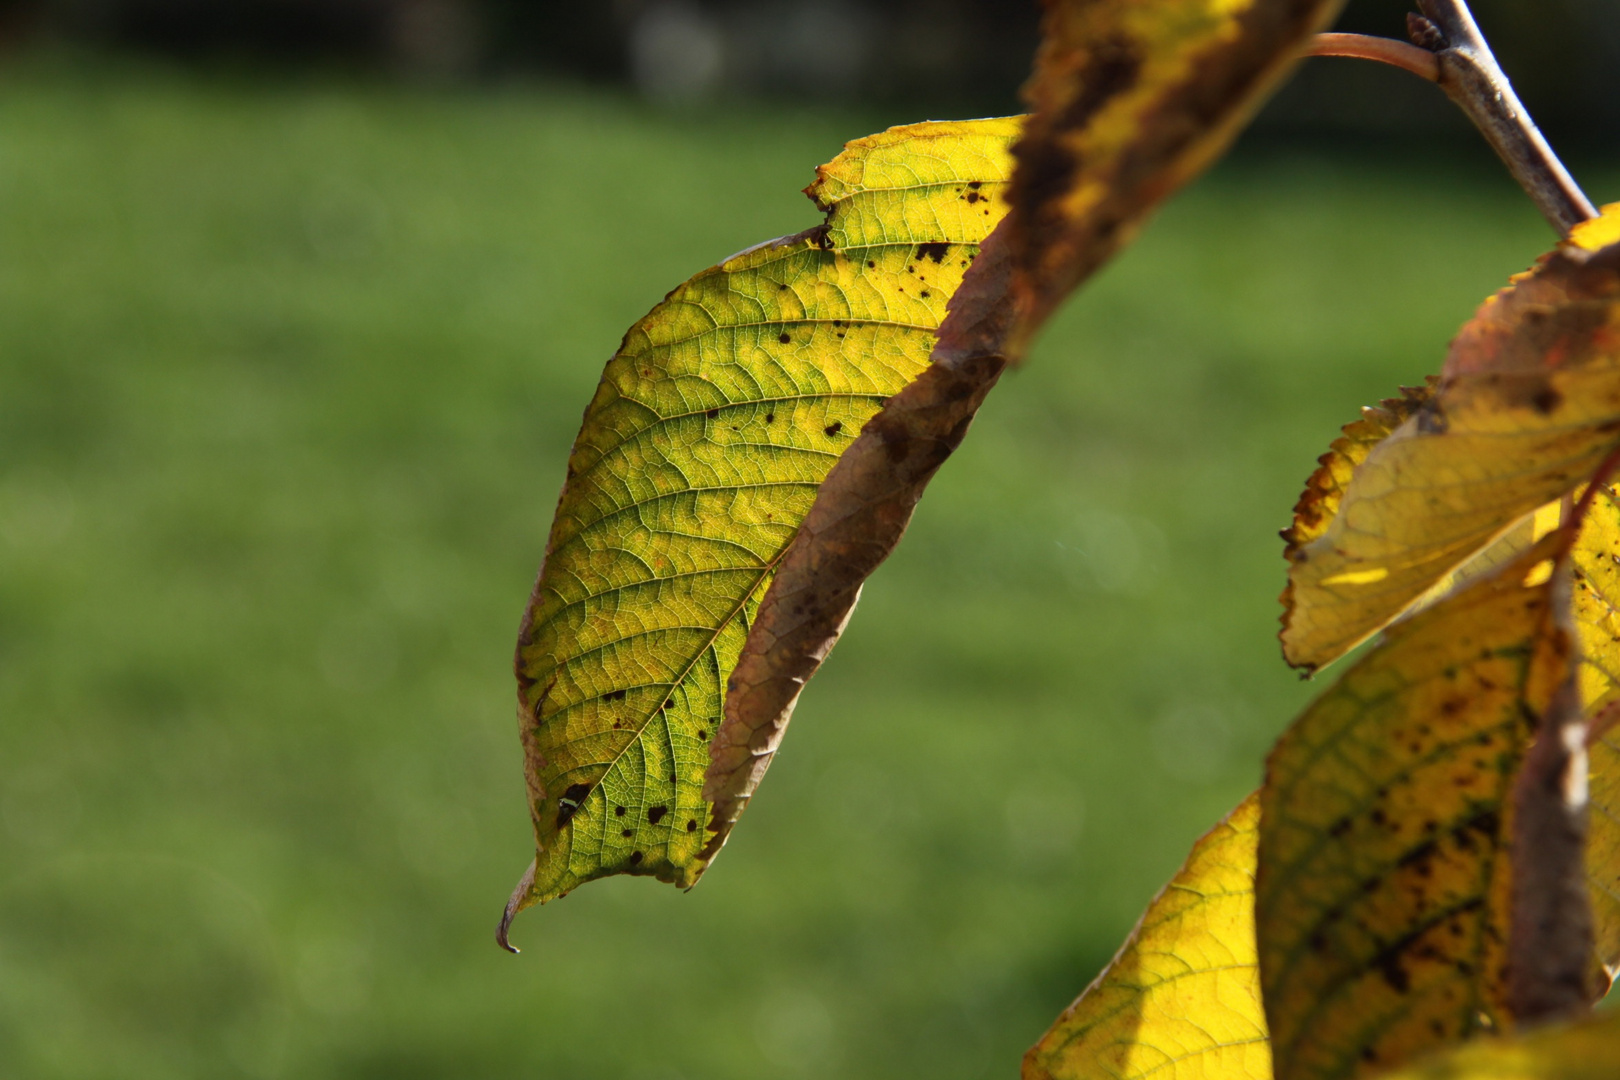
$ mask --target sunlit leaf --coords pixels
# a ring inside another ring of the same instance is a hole
[[[1607,223],[1582,230],[1484,305],[1454,341],[1442,376],[1427,397],[1415,401],[1394,432],[1352,462],[1348,481],[1335,474],[1331,497],[1315,497],[1321,472],[1306,489],[1286,553],[1291,563],[1281,637],[1287,660],[1309,670],[1331,661],[1388,623],[1521,517],[1575,489],[1620,442],[1620,246],[1593,249],[1583,245],[1605,239]]]
[[[1369,449],[1349,433],[1331,453],[1330,484],[1313,477],[1289,537],[1290,570],[1281,638],[1288,661],[1311,670],[1331,661],[1388,623],[1516,521],[1577,488],[1620,443],[1620,246],[1589,248],[1609,235],[1610,222],[1584,229],[1487,303],[1457,337],[1433,393],[1415,402],[1391,434]]]
[[[1043,322],[1064,296],[1131,238],[1146,212],[1217,157],[1286,72],[1311,34],[1333,19],[1344,0],[1048,0],[1042,44],[1026,96],[1035,110],[1028,132],[1015,151],[1019,165],[1010,197],[1015,209],[1008,226],[1027,318],[1022,337]]]
[[[1253,890],[1259,809],[1257,796],[1251,796],[1194,847],[1185,866],[1155,899],[1114,961],[1025,1056],[1023,1080],[1086,1080],[1096,1077],[1130,1080],[1152,1076],[1168,1080],[1270,1080],[1271,1068],[1255,953]]]
[[[1507,1024],[1506,965],[1513,882],[1509,858],[1511,794],[1527,741],[1573,667],[1572,642],[1560,623],[1553,560],[1568,548],[1567,530],[1559,530],[1503,567],[1390,630],[1378,647],[1345,673],[1286,733],[1267,762],[1256,899],[1260,963],[1278,1076],[1284,1080],[1322,1080],[1367,1075],[1488,1027]]]
[[[832,464],[885,401],[923,371],[948,299],[999,216],[1018,119],[912,125],[851,143],[806,191],[828,215],[819,228],[753,248],[683,284],[628,332],[586,412],[518,646],[519,708],[538,851],[536,865],[507,912],[561,895],[584,881],[612,873],[644,874],[688,886],[703,872],[710,808],[701,792],[709,745],[722,716],[722,690],[771,575]]]
[[[1611,1080],[1620,1074],[1620,1012],[1609,1012],[1566,1027],[1545,1028],[1518,1038],[1478,1040],[1439,1054],[1409,1067],[1383,1074],[1389,1080]]]

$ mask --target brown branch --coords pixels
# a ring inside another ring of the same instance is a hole
[[[1440,86],[1478,128],[1543,215],[1563,237],[1576,225],[1597,215],[1597,211],[1561,163],[1524,108],[1473,19],[1464,0],[1418,0],[1425,14],[1408,16],[1408,28],[1413,44],[1392,39],[1345,33],[1320,33],[1305,50],[1305,55],[1363,59],[1394,66]]]
[[[1517,97],[1463,0],[1418,0],[1425,17],[1409,16],[1409,30],[1416,44],[1433,50],[1439,65],[1439,85],[1472,120],[1544,216],[1564,236],[1577,224],[1598,215],[1596,210],[1556,156]]]
[[[1305,52],[1305,56],[1340,57],[1362,59],[1382,63],[1402,69],[1431,82],[1440,82],[1440,65],[1434,53],[1418,46],[1394,39],[1347,33],[1324,33],[1316,36]]]

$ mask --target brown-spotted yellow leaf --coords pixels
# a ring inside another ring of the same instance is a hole
[[[1270,755],[1264,787],[1256,895],[1259,958],[1277,1076],[1283,1080],[1337,1080],[1374,1074],[1490,1025],[1510,1022],[1506,999],[1507,933],[1512,920],[1511,793],[1531,733],[1575,667],[1574,647],[1561,613],[1554,561],[1569,549],[1568,529],[1561,529],[1505,565],[1397,626],[1298,719]]]
[[[1570,1025],[1543,1028],[1518,1037],[1479,1039],[1427,1058],[1410,1066],[1382,1075],[1389,1080],[1611,1080],[1620,1074],[1620,1012],[1607,1012]]]
[[[1312,34],[1337,15],[1343,0],[1047,0],[1042,44],[1025,95],[1035,111],[1030,127],[1015,151],[1019,164],[1010,197],[1015,209],[1008,226],[1026,317],[1019,339],[1043,322],[1067,293],[1128,241],[1147,212],[1216,158],[1289,69]]]
[[[586,412],[517,649],[518,702],[538,859],[506,913],[561,895],[583,882],[614,873],[644,874],[688,886],[701,874],[710,806],[701,793],[710,742],[723,714],[723,688],[774,569],[831,467],[868,419],[924,369],[949,298],[1000,214],[998,192],[1010,173],[1009,147],[1022,122],[1017,118],[913,125],[850,143],[806,191],[828,215],[821,227],[747,250],[677,288],[627,333]]]
[[[1593,923],[1595,958],[1604,970],[1599,985],[1613,978],[1620,965],[1620,734],[1615,727],[1620,718],[1620,501],[1607,483],[1597,491],[1586,509],[1571,556],[1573,582],[1572,611],[1581,660],[1579,678],[1582,704],[1592,718],[1588,732],[1588,813],[1586,843],[1586,873]]]
[[[1453,343],[1443,373],[1428,396],[1388,435],[1350,465],[1349,481],[1337,476],[1329,499],[1308,488],[1287,550],[1290,566],[1281,638],[1288,662],[1313,670],[1341,655],[1395,618],[1522,517],[1576,489],[1620,443],[1620,245],[1601,246],[1620,211],[1610,207],[1596,224],[1576,230],[1571,239],[1486,303]]]
[[[1578,680],[1582,710],[1593,717],[1589,734],[1589,820],[1586,832],[1586,875],[1594,935],[1595,961],[1604,970],[1591,978],[1596,987],[1609,981],[1620,962],[1620,742],[1611,729],[1620,716],[1620,508],[1610,487],[1605,485],[1587,505],[1570,555],[1572,588],[1571,615],[1579,648]],[[1526,549],[1560,526],[1571,505],[1555,501],[1528,515],[1430,592],[1437,599],[1521,556]],[[1411,610],[1419,610],[1436,600],[1427,598]]]
[[[1150,1077],[1171,1080],[1270,1080],[1271,1066],[1256,963],[1253,890],[1259,810],[1258,796],[1251,796],[1195,845],[1184,866],[1152,903],[1115,959],[1024,1057],[1023,1080],[1133,1080]]]

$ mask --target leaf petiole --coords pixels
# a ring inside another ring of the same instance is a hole
[[[1306,55],[1348,57],[1375,61],[1398,67],[1439,85],[1477,127],[1549,223],[1564,237],[1579,223],[1597,216],[1597,211],[1562,164],[1525,110],[1463,0],[1418,0],[1424,15],[1408,15],[1408,30],[1414,43],[1355,34],[1320,34],[1306,50]]]

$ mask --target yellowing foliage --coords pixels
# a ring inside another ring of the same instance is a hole
[[[1353,425],[1324,461],[1332,484],[1313,475],[1288,536],[1289,573],[1282,639],[1288,661],[1311,670],[1328,663],[1395,618],[1519,519],[1581,485],[1620,444],[1620,245],[1591,250],[1578,243],[1567,243],[1484,305],[1455,341],[1443,373],[1427,397],[1416,402],[1390,434],[1369,449],[1351,433],[1367,421]],[[1581,235],[1598,240],[1620,224],[1607,220]]]
[[[723,713],[723,688],[775,566],[834,462],[884,402],[924,370],[947,301],[1003,211],[998,192],[1012,170],[1008,149],[1022,121],[1013,119],[911,125],[851,143],[806,192],[829,214],[821,227],[750,249],[684,284],[631,329],[605,371],[569,460],[567,479],[518,645],[519,709],[537,848],[537,863],[507,912],[549,899],[602,875],[633,872],[689,886],[702,873],[710,807],[701,794],[710,741]]]
[[[1596,493],[1585,512],[1571,556],[1573,582],[1571,608],[1581,659],[1579,678],[1581,698],[1593,720],[1589,734],[1588,816],[1586,846],[1586,870],[1594,927],[1596,963],[1604,969],[1604,979],[1612,979],[1620,963],[1620,735],[1614,722],[1620,719],[1620,503],[1611,487],[1605,486]]]
[[[1099,1077],[1127,1080],[1150,1077],[1174,1080],[1270,1080],[1271,1066],[1255,951],[1253,889],[1259,809],[1258,796],[1251,796],[1195,845],[1184,867],[1155,899],[1114,961],[1025,1056],[1023,1080],[1076,1080]]]
[[[1281,740],[1267,762],[1256,898],[1260,966],[1278,1076],[1284,1080],[1329,1080],[1368,1075],[1485,1028],[1507,1024],[1504,971],[1512,879],[1508,856],[1512,788],[1529,736],[1573,666],[1572,642],[1560,623],[1556,576],[1543,572],[1569,545],[1561,529],[1497,570],[1389,631],[1385,639],[1303,714]]]

